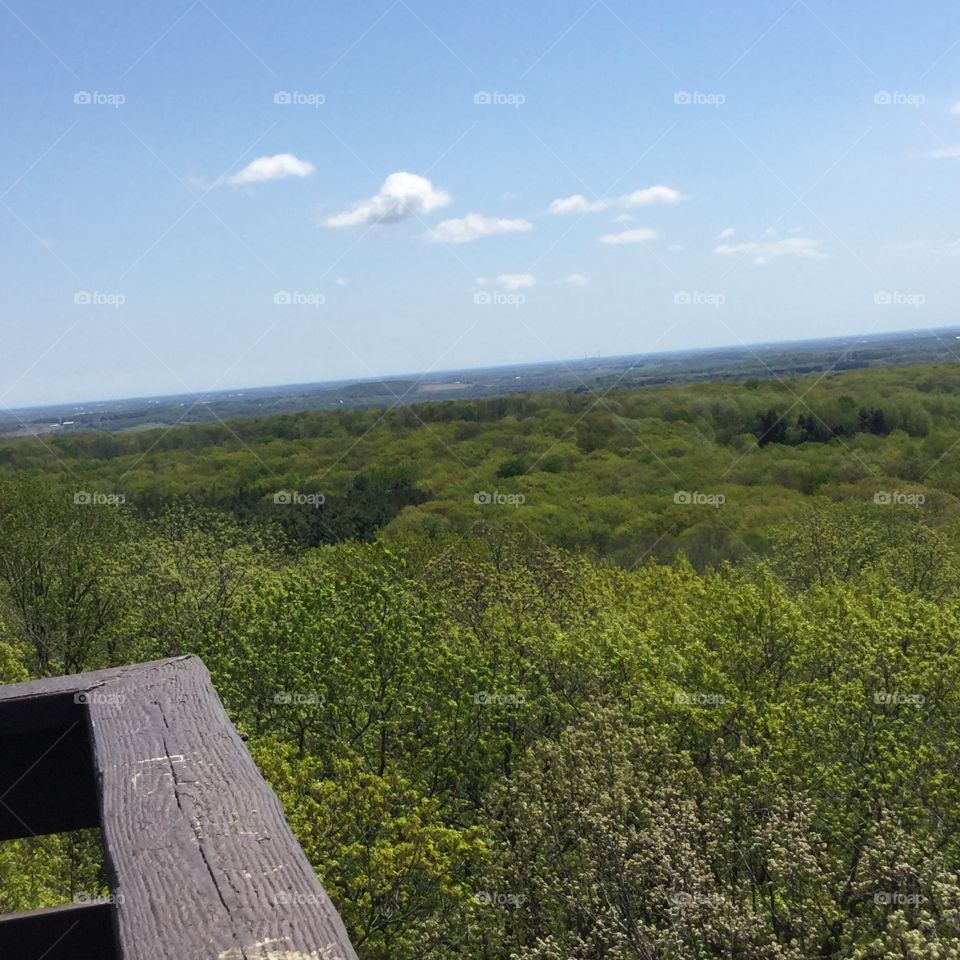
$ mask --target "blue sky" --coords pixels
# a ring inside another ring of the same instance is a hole
[[[955,324],[960,258],[960,6],[944,3],[847,2],[629,3],[624,0],[538,0],[468,4],[420,0],[261,4],[197,0],[56,5],[0,0],[0,95],[5,137],[0,159],[0,240],[5,282],[0,308],[0,406],[196,391]]]

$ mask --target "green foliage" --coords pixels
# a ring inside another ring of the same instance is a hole
[[[782,519],[802,515],[810,495],[869,505],[878,493],[909,490],[929,496],[938,490],[950,496],[942,512],[955,514],[960,458],[953,425],[960,419],[960,374],[954,366],[845,371],[738,384],[723,381],[640,389],[613,389],[600,398],[586,391],[435,402],[408,408],[294,414],[125,434],[75,434],[38,440],[12,439],[0,443],[0,471],[30,487],[60,475],[88,490],[121,492],[134,512],[152,517],[171,503],[187,500],[231,514],[239,521],[280,528],[288,540],[302,547],[383,537],[467,535],[478,519],[531,529],[553,544],[606,557],[627,568],[649,555],[664,561],[684,551],[698,567],[755,553],[768,555]],[[725,496],[722,508],[671,510],[676,492]],[[482,491],[514,498],[506,506],[474,499]],[[305,502],[273,502],[284,491],[314,498]]]
[[[154,438],[60,439],[91,491],[125,474],[132,493],[126,507],[74,503],[75,479],[36,478],[44,457],[24,443],[0,492],[0,682],[183,653],[200,655],[366,960],[730,960],[956,959],[960,954],[960,559],[956,503],[960,380],[952,368],[829,375],[811,386],[794,380],[614,392],[600,403],[586,393],[452,402],[403,411],[287,416],[238,424],[239,443],[213,424]],[[65,837],[0,847],[0,910],[54,902],[99,882],[97,857]],[[324,509],[272,502],[278,490],[325,493]],[[497,503],[492,493],[526,498]]]
[[[99,830],[85,830],[71,833],[9,841],[0,844],[0,914],[90,900],[108,895],[103,866]]]
[[[298,757],[293,746],[270,740],[255,743],[252,752],[289,813],[291,826],[354,933],[354,942],[364,957],[386,960],[399,956],[448,957],[451,942],[468,933],[472,899],[468,878],[486,851],[479,828],[463,830],[445,823],[438,799],[424,796],[397,773],[371,774],[363,761],[339,758],[326,777],[313,759]]]

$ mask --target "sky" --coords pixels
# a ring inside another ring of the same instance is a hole
[[[33,0],[0,0],[0,258],[0,407],[179,393],[945,326],[957,323],[960,235],[960,5],[933,0],[922,5],[884,0],[742,0],[736,4],[674,0],[535,0],[473,4],[420,0],[261,3],[185,0],[42,4]]]

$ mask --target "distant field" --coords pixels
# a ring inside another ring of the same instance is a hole
[[[920,364],[953,362],[960,354],[960,327],[940,330],[837,338],[633,356],[583,359],[461,371],[445,371],[389,378],[263,387],[176,396],[114,400],[0,411],[0,436],[42,435],[96,430],[114,432],[153,426],[166,426],[316,410],[402,406],[450,397],[491,397],[513,393],[564,390],[605,392],[611,389],[671,385],[703,380],[789,377],[802,374]]]

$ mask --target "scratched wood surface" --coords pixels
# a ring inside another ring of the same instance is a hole
[[[0,702],[67,692],[85,692],[111,889],[116,901],[114,920],[122,960],[357,960],[343,924],[286,823],[278,799],[264,781],[222,707],[203,663],[193,656],[135,666],[0,688]]]

